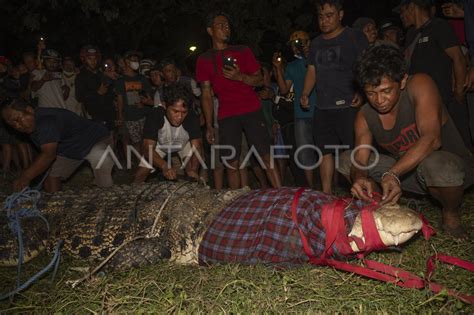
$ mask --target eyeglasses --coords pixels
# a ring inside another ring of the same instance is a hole
[[[218,28],[224,29],[225,28],[230,28],[230,24],[226,22],[222,22],[218,23],[214,23],[214,27],[215,26]]]

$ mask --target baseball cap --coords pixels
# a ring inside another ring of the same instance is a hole
[[[408,4],[413,3],[420,6],[431,6],[435,4],[435,0],[401,0],[399,5],[395,7],[392,11],[392,12],[396,13],[400,13],[401,7]]]
[[[379,28],[380,33],[383,33],[384,31],[392,29],[399,30],[401,29],[399,25],[397,25],[394,21],[387,19],[381,21]]]
[[[60,60],[61,58],[60,54],[55,50],[51,49],[46,49],[42,52],[41,57],[44,59],[53,59]]]
[[[100,53],[98,48],[92,45],[87,45],[83,47],[82,46],[80,53],[81,56],[89,56],[93,55],[95,56],[99,54]]]
[[[140,62],[140,67],[147,67],[151,68],[155,65],[155,61],[150,59],[142,59]]]
[[[137,56],[140,60],[142,57],[142,53],[138,51],[134,50],[129,50],[124,53],[123,58],[127,59],[128,58],[129,58],[133,56]]]
[[[373,19],[366,17],[360,17],[356,19],[352,26],[355,29],[359,30],[363,30],[363,29],[366,25],[371,24],[376,25],[375,21]]]

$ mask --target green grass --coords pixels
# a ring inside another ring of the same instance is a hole
[[[360,314],[373,313],[474,313],[474,306],[468,305],[452,297],[448,297],[445,292],[434,294],[427,290],[406,289],[326,267],[304,266],[300,268],[281,270],[266,266],[225,265],[209,267],[179,266],[164,262],[159,264],[125,272],[114,272],[92,278],[73,290],[67,282],[79,278],[83,275],[70,267],[85,266],[83,262],[66,258],[62,261],[57,278],[53,282],[48,278],[44,278],[12,300],[0,303],[0,313],[55,313],[59,314],[116,313],[286,313],[356,313]],[[418,237],[403,246],[403,252],[389,252],[372,254],[368,257],[421,275],[425,272],[425,260],[437,251],[474,261],[474,241],[458,243],[440,233],[428,242]],[[439,265],[433,280],[464,293],[474,294],[474,275],[459,268]],[[463,220],[471,232],[474,226],[474,191],[465,196],[463,207]],[[5,292],[14,286],[16,268],[2,268],[0,272],[0,291]],[[417,203],[431,222],[436,223],[440,220],[439,209],[427,199],[422,199]],[[25,266],[24,280],[27,275],[39,270],[48,263],[46,255]]]

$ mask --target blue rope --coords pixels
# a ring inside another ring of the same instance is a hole
[[[53,257],[47,266],[37,273],[24,283],[12,291],[0,297],[0,301],[12,297],[27,288],[33,283],[42,277],[46,273],[54,267],[53,279],[56,274],[59,265],[60,259],[60,250],[63,244],[63,240],[59,240],[56,245]]]
[[[58,241],[53,258],[49,264],[23,284],[21,284],[21,269],[24,259],[24,245],[22,235],[23,231],[21,227],[21,219],[26,218],[37,217],[41,219],[46,225],[48,232],[51,231],[47,220],[38,209],[38,202],[42,196],[39,190],[49,173],[49,170],[43,177],[39,184],[33,189],[27,187],[18,193],[14,193],[7,197],[4,204],[4,209],[9,220],[9,226],[13,234],[17,236],[19,254],[17,270],[17,281],[16,289],[11,292],[0,297],[1,300],[8,298],[20,292],[37,280],[45,273],[49,271],[54,265],[54,269],[52,279],[54,280],[59,265],[60,257],[60,249],[63,243],[63,240]],[[14,208],[26,202],[32,202],[32,208],[22,208],[15,211]]]

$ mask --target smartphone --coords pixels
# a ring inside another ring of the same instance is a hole
[[[235,68],[235,67],[237,60],[234,58],[230,56],[226,56],[228,57],[224,57],[223,61],[223,65],[233,67],[231,68]]]
[[[298,52],[302,53],[303,51],[303,42],[300,40],[296,39],[294,42],[294,45]]]

